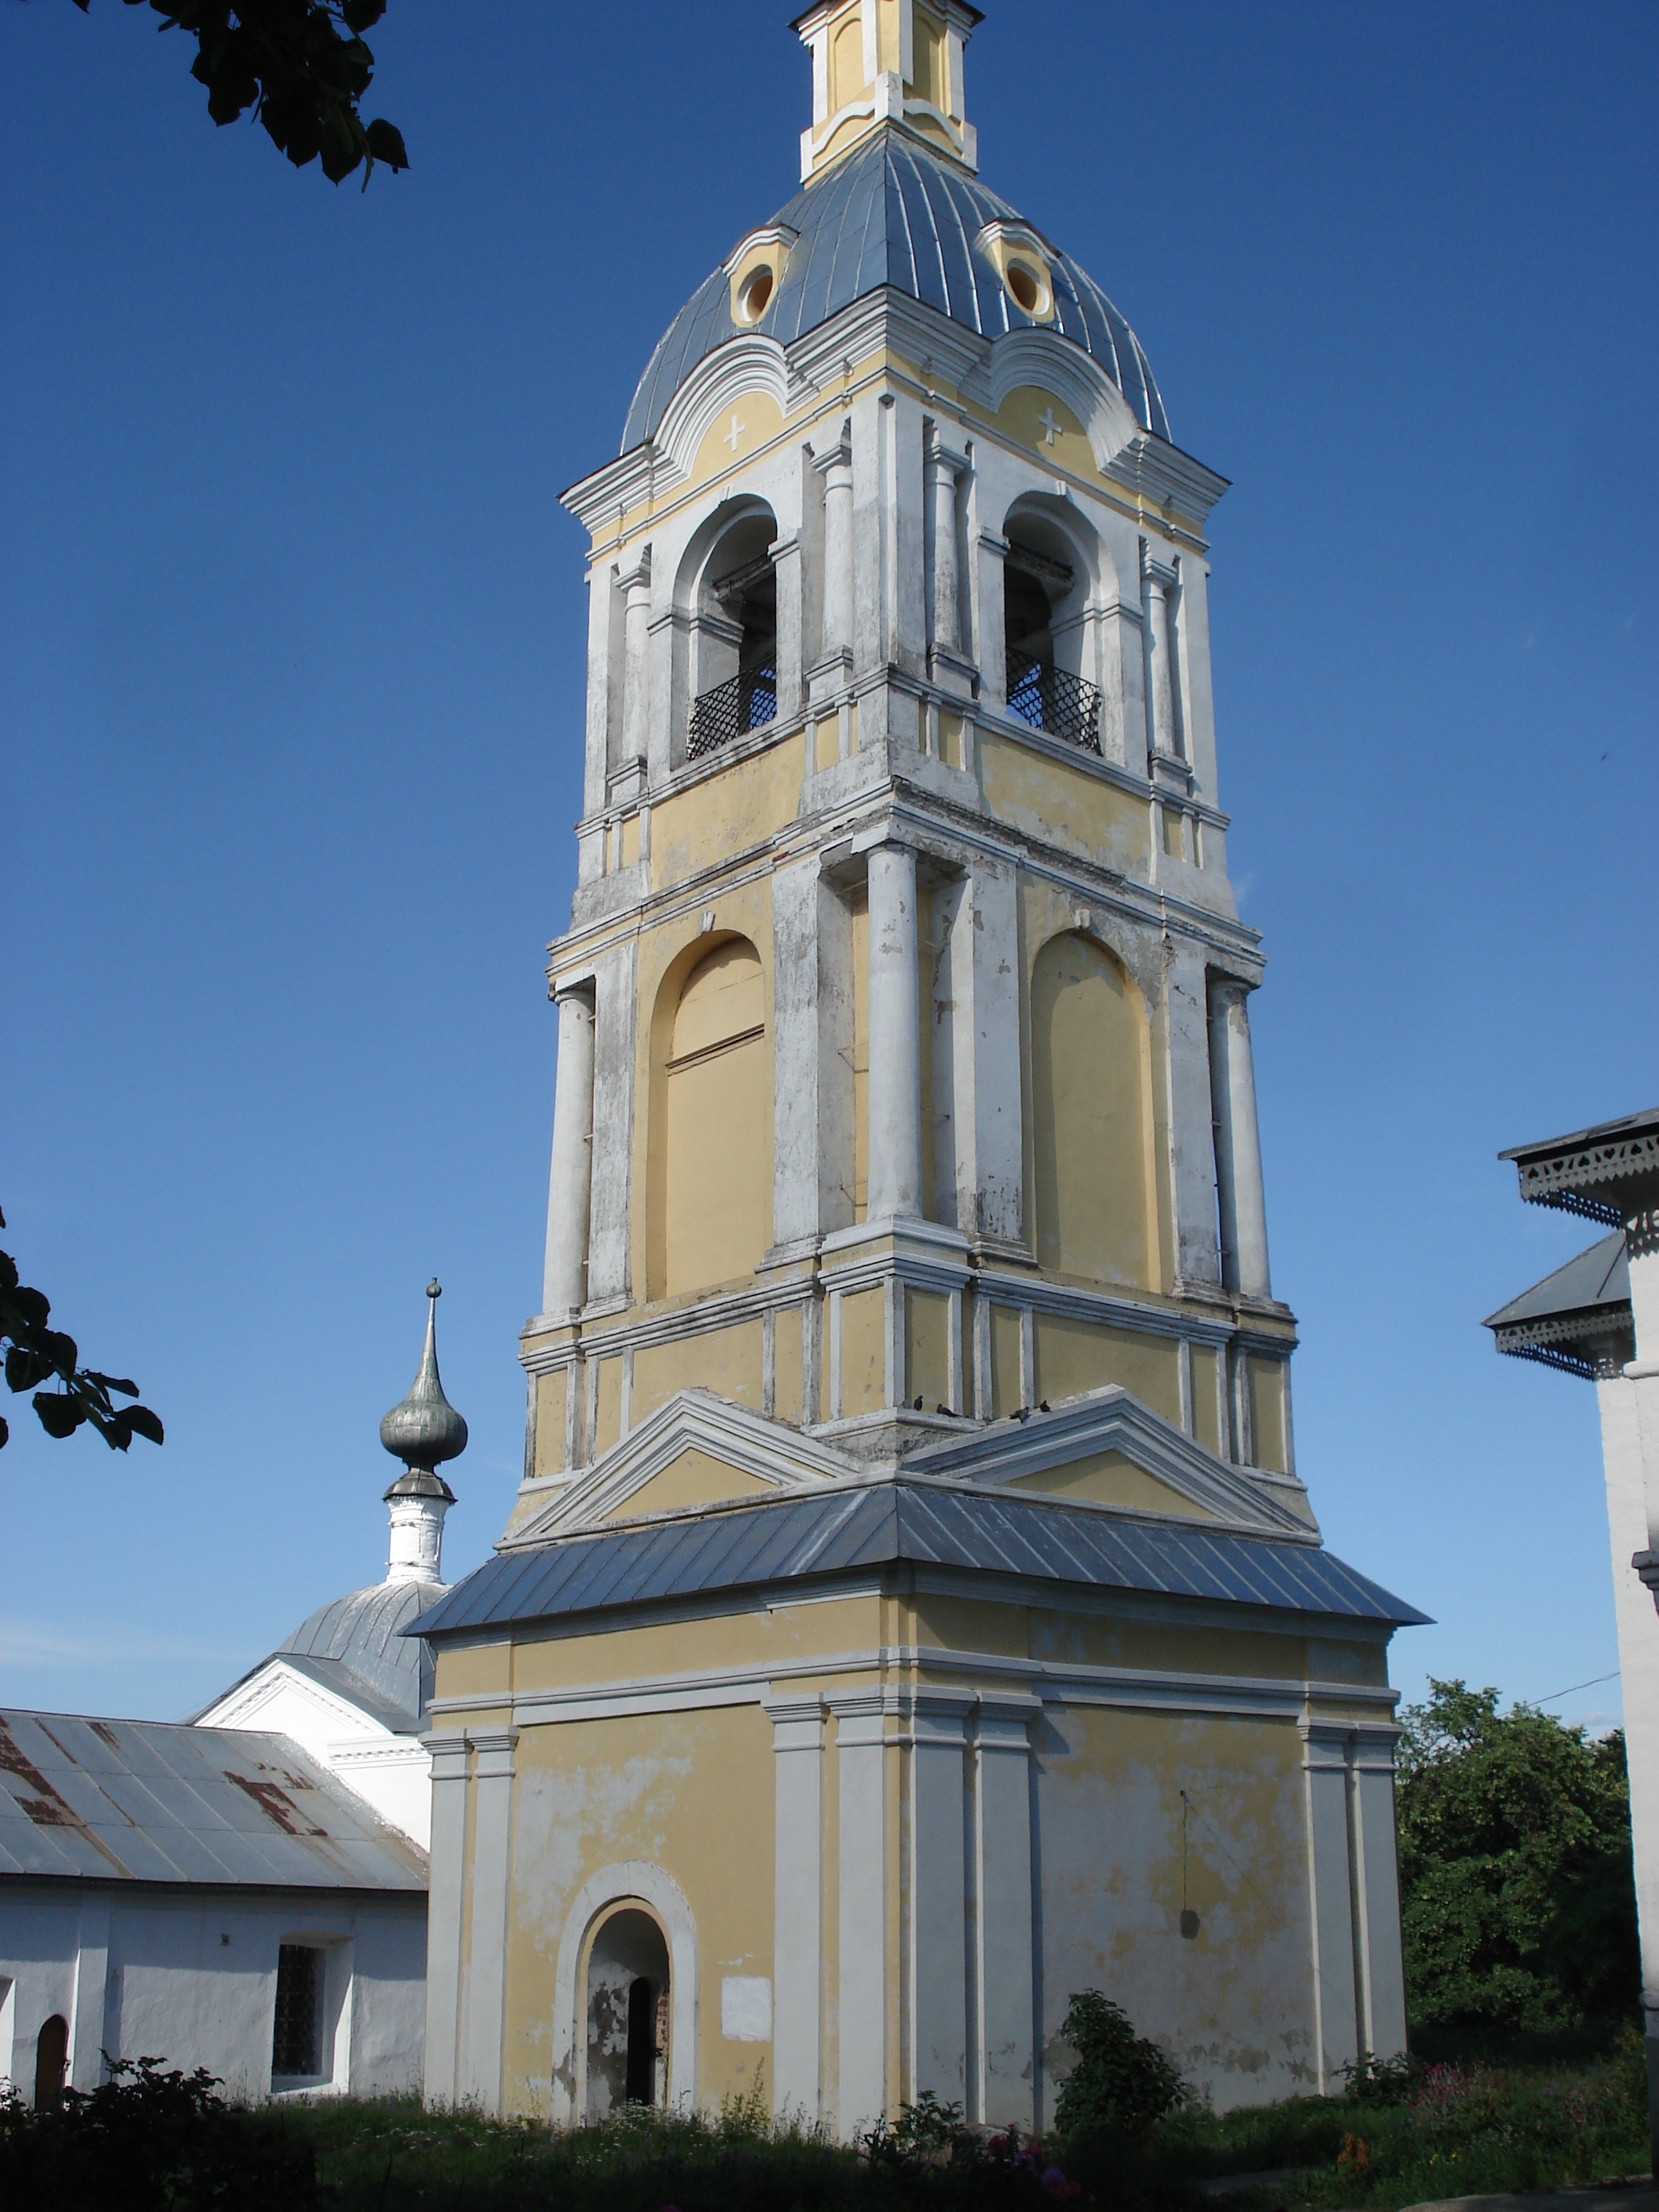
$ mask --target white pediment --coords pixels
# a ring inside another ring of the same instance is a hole
[[[1288,1510],[1251,1472],[1223,1461],[1116,1384],[1060,1402],[1047,1412],[1034,1409],[1026,1419],[1002,1419],[971,1435],[951,1437],[905,1455],[904,1474],[1109,1510],[1195,1521],[1228,1528],[1307,1537],[1308,1523]]]
[[[714,1504],[808,1490],[860,1474],[857,1461],[791,1428],[704,1390],[690,1389],[675,1394],[589,1468],[576,1474],[553,1500],[515,1528],[506,1549],[622,1521],[681,1514]]]

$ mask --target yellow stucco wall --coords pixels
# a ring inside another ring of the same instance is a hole
[[[763,1343],[761,1322],[754,1320],[635,1349],[630,1423],[635,1426],[677,1390],[698,1387],[760,1411],[763,1389]]]
[[[1209,1510],[1150,1475],[1116,1452],[1104,1452],[1075,1461],[1062,1467],[1017,1479],[1010,1488],[1102,1504],[1131,1507],[1203,1521],[1216,1517]]]
[[[1053,1402],[1115,1382],[1127,1389],[1144,1404],[1179,1426],[1181,1413],[1178,1346],[1172,1340],[1040,1311],[1036,1317],[1036,1396]]]
[[[750,1475],[701,1451],[691,1449],[680,1454],[669,1466],[647,1481],[605,1516],[611,1520],[684,1510],[737,1498],[773,1495],[770,1486]]]

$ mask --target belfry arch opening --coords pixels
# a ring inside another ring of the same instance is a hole
[[[1150,1034],[1142,994],[1116,956],[1092,937],[1069,931],[1048,941],[1034,963],[1030,991],[1035,1242],[1041,1266],[1071,1279],[1139,1288],[1158,1287]]]
[[[763,501],[748,501],[719,511],[688,554],[685,572],[690,662],[684,757],[694,761],[775,720],[778,689],[776,580],[771,550],[777,538],[776,519]]]
[[[1004,606],[1006,696],[1010,713],[1033,727],[1097,753],[1100,752],[1099,693],[1085,666],[1091,580],[1089,557],[1073,534],[1034,504],[1018,506],[1005,521]]]
[[[745,938],[727,934],[704,949],[696,946],[672,965],[659,988],[653,1037],[653,1131],[648,1213],[650,1297],[671,1297],[739,1281],[751,1275],[770,1242],[772,1090],[765,974],[757,948]]]
[[[629,2104],[660,2106],[666,2103],[670,2060],[671,1974],[667,1942],[655,1917],[638,1905],[623,1905],[602,1920],[594,1935],[588,1955],[583,2014],[586,2037],[586,2118],[595,2122]]]

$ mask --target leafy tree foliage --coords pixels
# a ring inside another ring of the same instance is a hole
[[[1414,2026],[1550,2033],[1613,2017],[1635,2007],[1639,1986],[1627,1778],[1622,1733],[1597,1741],[1524,1704],[1501,1716],[1495,1689],[1470,1690],[1460,1680],[1432,1682],[1426,1703],[1403,1710],[1398,1790],[1400,1872],[1408,2008]]]
[[[381,118],[363,124],[358,107],[372,81],[374,57],[362,35],[384,15],[385,0],[147,0],[166,31],[177,27],[196,36],[198,52],[191,73],[208,90],[210,115],[217,125],[228,125],[252,108],[274,143],[297,167],[319,159],[324,174],[336,185],[363,166],[365,188],[377,161],[398,172],[410,165],[399,130]],[[90,0],[75,1],[87,13]]]
[[[1077,2053],[1077,2062],[1060,2087],[1054,2114],[1056,2128],[1067,2137],[1106,2134],[1134,2141],[1144,2140],[1161,2119],[1183,2102],[1187,2092],[1178,2069],[1154,2041],[1137,2035],[1123,2009],[1096,1990],[1073,1994],[1060,2033]]]
[[[112,1449],[127,1450],[135,1434],[161,1446],[165,1438],[161,1421],[142,1404],[117,1408],[112,1394],[137,1398],[137,1384],[78,1366],[78,1348],[73,1338],[50,1327],[51,1303],[41,1291],[21,1284],[16,1262],[0,1251],[0,1343],[4,1343],[4,1378],[14,1395],[33,1389],[33,1407],[48,1435],[62,1440],[88,1421]],[[9,1441],[9,1425],[0,1417],[0,1449]],[[56,1391],[36,1387],[56,1381]]]

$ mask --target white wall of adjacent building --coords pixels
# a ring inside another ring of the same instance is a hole
[[[0,1882],[0,2073],[32,2100],[39,2036],[54,2015],[68,2024],[67,2086],[90,2091],[104,2077],[103,2058],[154,2057],[187,2073],[204,2066],[235,2100],[256,2100],[275,2094],[383,2095],[419,2087],[423,2063],[427,1899],[422,1894],[179,1890],[138,1884],[97,1885],[20,1878]],[[279,1950],[285,1943],[317,1950],[321,2014],[315,2075],[272,2081]]]

